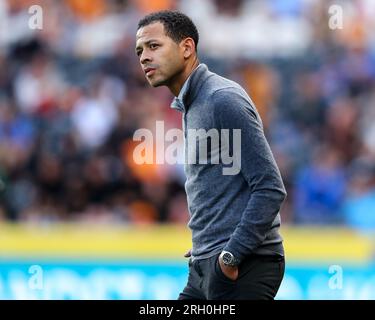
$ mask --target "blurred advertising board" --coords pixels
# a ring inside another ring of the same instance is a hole
[[[143,227],[63,225],[33,226],[2,225],[0,236],[0,299],[151,299],[176,299],[186,282],[188,269],[187,264],[182,255],[190,245],[190,235],[184,226]],[[375,265],[372,258],[372,241],[370,236],[361,235],[346,229],[285,227],[283,233],[287,255],[287,268],[277,299],[375,299]]]

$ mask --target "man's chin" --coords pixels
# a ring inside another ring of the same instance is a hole
[[[149,84],[153,87],[158,87],[164,85],[160,83],[151,83]]]
[[[160,80],[148,80],[149,84],[153,87],[157,87],[165,85],[164,81]]]

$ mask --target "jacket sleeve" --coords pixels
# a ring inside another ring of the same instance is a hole
[[[247,255],[251,254],[253,250],[262,244],[275,219],[286,196],[286,191],[278,168],[268,143],[264,134],[262,123],[258,113],[247,94],[239,89],[222,89],[215,92],[211,98],[214,110],[214,119],[216,126],[220,129],[240,129],[241,145],[240,150],[233,150],[233,145],[229,147],[234,157],[237,161],[240,169],[238,174],[242,174],[248,185],[251,194],[241,219],[234,232],[231,236],[224,249],[233,253],[240,261]],[[235,156],[235,152],[240,153]]]

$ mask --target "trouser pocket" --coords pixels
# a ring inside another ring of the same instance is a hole
[[[233,299],[235,293],[236,287],[236,282],[230,279],[223,273],[219,264],[218,257],[220,255],[216,255],[209,259],[207,268],[209,272],[208,271],[207,278],[207,299]]]
[[[233,280],[227,277],[222,270],[219,261],[219,256],[217,256],[214,262],[214,272],[218,277],[220,279],[223,281],[231,283],[234,283],[238,280]]]

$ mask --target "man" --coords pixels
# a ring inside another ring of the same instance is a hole
[[[178,299],[273,299],[277,293],[284,274],[285,263],[282,239],[279,234],[280,220],[279,210],[286,196],[286,192],[278,169],[264,134],[261,119],[251,100],[240,85],[209,71],[206,65],[200,64],[197,56],[198,32],[192,21],[184,14],[174,11],[162,11],[147,15],[139,22],[136,37],[136,51],[148,82],[154,87],[167,86],[175,97],[171,107],[182,112],[185,148],[185,156],[190,159],[199,158],[199,154],[192,154],[196,141],[187,141],[189,130],[214,129],[224,133],[230,132],[230,137],[235,137],[234,130],[240,130],[240,136],[233,141],[221,137],[218,151],[211,145],[207,152],[212,156],[228,147],[239,170],[231,174],[224,174],[225,162],[215,164],[213,160],[195,163],[190,161],[184,165],[187,178],[185,186],[190,216],[189,227],[192,232],[192,250],[184,256],[189,258],[189,276],[187,284]],[[239,148],[234,146],[240,141]]]

